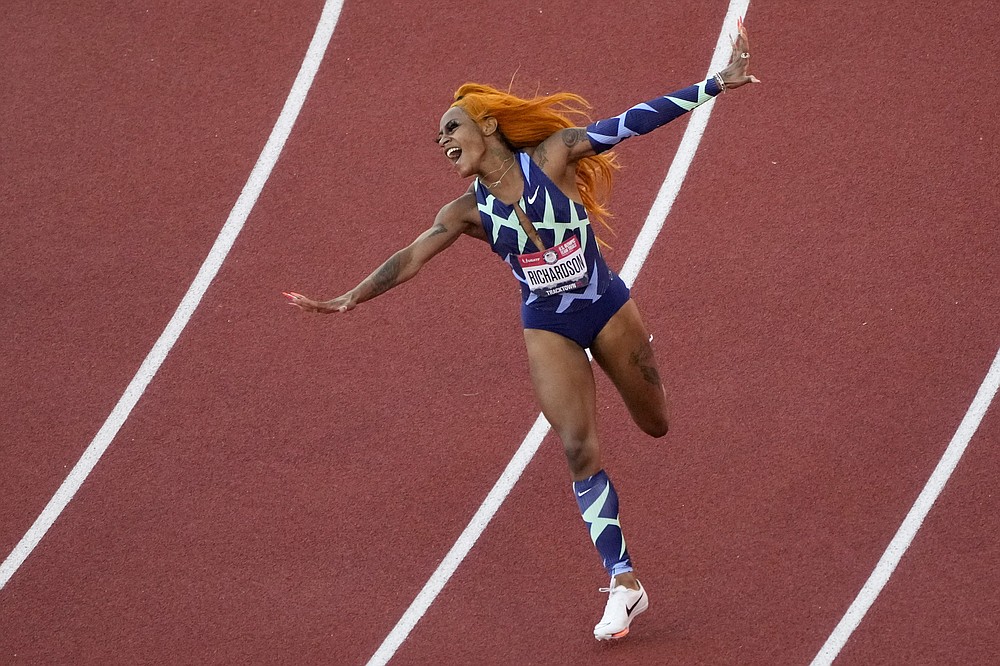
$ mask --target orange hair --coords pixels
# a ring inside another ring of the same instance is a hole
[[[483,84],[466,83],[455,92],[453,105],[461,108],[478,123],[487,117],[495,118],[502,136],[511,148],[518,149],[536,146],[556,132],[579,125],[573,118],[586,124],[591,120],[585,110],[592,107],[580,96],[565,92],[525,99]],[[592,219],[611,229],[606,221],[611,216],[607,203],[613,182],[613,174],[620,167],[611,152],[581,159],[577,166],[577,184],[582,200]]]

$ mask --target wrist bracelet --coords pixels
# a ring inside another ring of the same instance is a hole
[[[721,74],[717,72],[713,76],[717,84],[722,92],[725,93],[727,89],[725,82]]]

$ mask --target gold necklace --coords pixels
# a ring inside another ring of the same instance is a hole
[[[484,183],[482,175],[479,178],[480,182],[486,187],[491,190],[500,184],[503,178],[510,170],[514,165],[513,157],[509,159],[511,159],[511,164],[507,168],[501,175],[499,179],[491,184]],[[501,166],[485,175],[487,176],[494,173],[504,166],[501,163]]]

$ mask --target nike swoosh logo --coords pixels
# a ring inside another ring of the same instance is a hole
[[[631,616],[632,613],[642,599],[644,595],[644,590],[640,595],[640,596],[634,604],[630,607],[626,607],[627,616]]]
[[[527,198],[527,204],[532,205],[534,201],[537,196],[539,190],[539,186],[536,186],[535,190],[531,197]]]
[[[578,497],[582,497],[583,496],[592,490],[593,490],[593,487],[591,487],[587,489],[578,493],[577,492]]]

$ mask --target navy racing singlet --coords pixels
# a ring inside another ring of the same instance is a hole
[[[524,181],[524,189],[519,205],[533,224],[546,248],[536,248],[523,229],[513,207],[497,199],[477,178],[475,182],[476,197],[482,223],[492,250],[509,266],[521,285],[523,302],[526,307],[558,313],[573,312],[591,305],[603,294],[612,280],[613,274],[602,256],[585,208],[582,204],[570,200],[526,153],[517,152]]]

